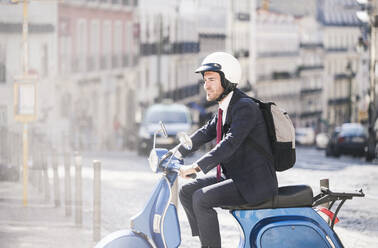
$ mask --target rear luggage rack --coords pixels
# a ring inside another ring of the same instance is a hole
[[[315,207],[325,203],[330,203],[328,210],[332,210],[331,209],[336,201],[341,201],[338,205],[337,207],[331,223],[331,228],[333,229],[335,222],[336,219],[339,211],[345,202],[346,200],[350,200],[354,197],[364,197],[365,195],[361,189],[357,192],[353,193],[337,192],[332,192],[329,188],[321,186],[323,187],[319,188],[321,189],[321,193],[320,193],[313,198],[313,207]]]

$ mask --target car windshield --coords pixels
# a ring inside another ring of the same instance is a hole
[[[189,122],[187,114],[185,112],[173,111],[149,111],[146,116],[145,121],[145,123],[159,123],[160,120],[164,123],[187,123]]]
[[[363,127],[361,126],[356,126],[352,125],[354,126],[345,126],[342,128],[341,135],[352,136],[357,136],[364,135],[365,133],[365,131]]]

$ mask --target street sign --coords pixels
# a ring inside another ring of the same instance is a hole
[[[15,80],[14,87],[14,117],[16,121],[22,122],[26,123],[27,122],[35,121],[37,116],[36,95],[36,77],[21,77]]]

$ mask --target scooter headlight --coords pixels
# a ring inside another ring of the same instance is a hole
[[[159,158],[156,150],[154,149],[151,150],[151,151],[148,159],[151,170],[155,173],[158,171]]]

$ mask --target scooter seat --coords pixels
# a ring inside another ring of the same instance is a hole
[[[269,209],[280,208],[303,207],[311,207],[313,202],[313,196],[312,187],[305,185],[295,185],[289,186],[279,187],[277,195],[273,197],[273,199],[267,201],[262,203],[256,204],[247,204],[235,206],[222,206],[223,209],[234,210],[246,210]]]

